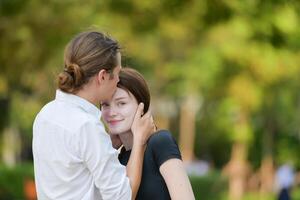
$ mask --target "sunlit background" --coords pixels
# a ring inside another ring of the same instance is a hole
[[[191,180],[196,199],[232,200],[276,199],[280,188],[277,176],[279,167],[285,165],[284,172],[292,177],[290,194],[295,199],[300,199],[299,176],[297,172],[300,167],[300,2],[296,0],[133,0],[43,0],[0,0],[0,199],[11,200],[34,199],[32,155],[31,147],[32,133],[32,123],[36,114],[44,104],[54,98],[56,86],[56,76],[63,68],[63,50],[68,41],[77,33],[88,30],[98,30],[107,33],[119,41],[122,45],[123,67],[128,66],[138,69],[146,77],[151,89],[153,115],[159,127],[171,130],[178,142]]]

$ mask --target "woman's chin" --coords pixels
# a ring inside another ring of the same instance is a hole
[[[121,133],[114,131],[109,131],[109,134],[112,135],[119,135]]]
[[[125,129],[127,130],[123,129],[121,130],[117,129],[119,130],[114,129],[110,129],[110,134],[113,135],[120,135],[131,132],[131,129],[127,129],[129,130]]]

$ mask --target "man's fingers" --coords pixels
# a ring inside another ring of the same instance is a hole
[[[135,116],[135,119],[137,119],[141,117],[143,113],[144,105],[143,103],[140,103],[138,106]]]
[[[151,117],[152,117],[152,115],[149,109],[146,114],[143,115],[143,118],[147,118],[147,119]]]

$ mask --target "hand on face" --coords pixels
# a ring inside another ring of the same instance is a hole
[[[131,130],[133,137],[134,142],[136,142],[141,145],[145,145],[148,139],[154,132],[156,130],[151,113],[149,111],[144,115],[142,116],[144,105],[142,102],[139,106],[136,100],[132,94],[118,87],[113,97],[110,101],[104,102],[102,104],[102,111],[103,115],[102,116],[109,129],[111,135],[116,135],[125,133]]]
[[[132,94],[123,89],[119,88],[117,88],[117,89],[111,100],[109,101],[102,102],[101,107],[103,120],[107,125],[111,134],[122,134],[130,131],[138,105],[137,101],[136,100]]]
[[[144,145],[146,144],[149,137],[156,131],[156,127],[153,121],[153,118],[149,110],[146,114],[145,113],[142,117],[144,107],[144,103],[140,103],[136,112],[133,123],[132,122],[131,130],[133,134],[134,139],[134,143],[136,142],[137,144]]]

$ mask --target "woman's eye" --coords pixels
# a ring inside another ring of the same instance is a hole
[[[126,104],[125,102],[118,102],[118,106],[122,106]]]

